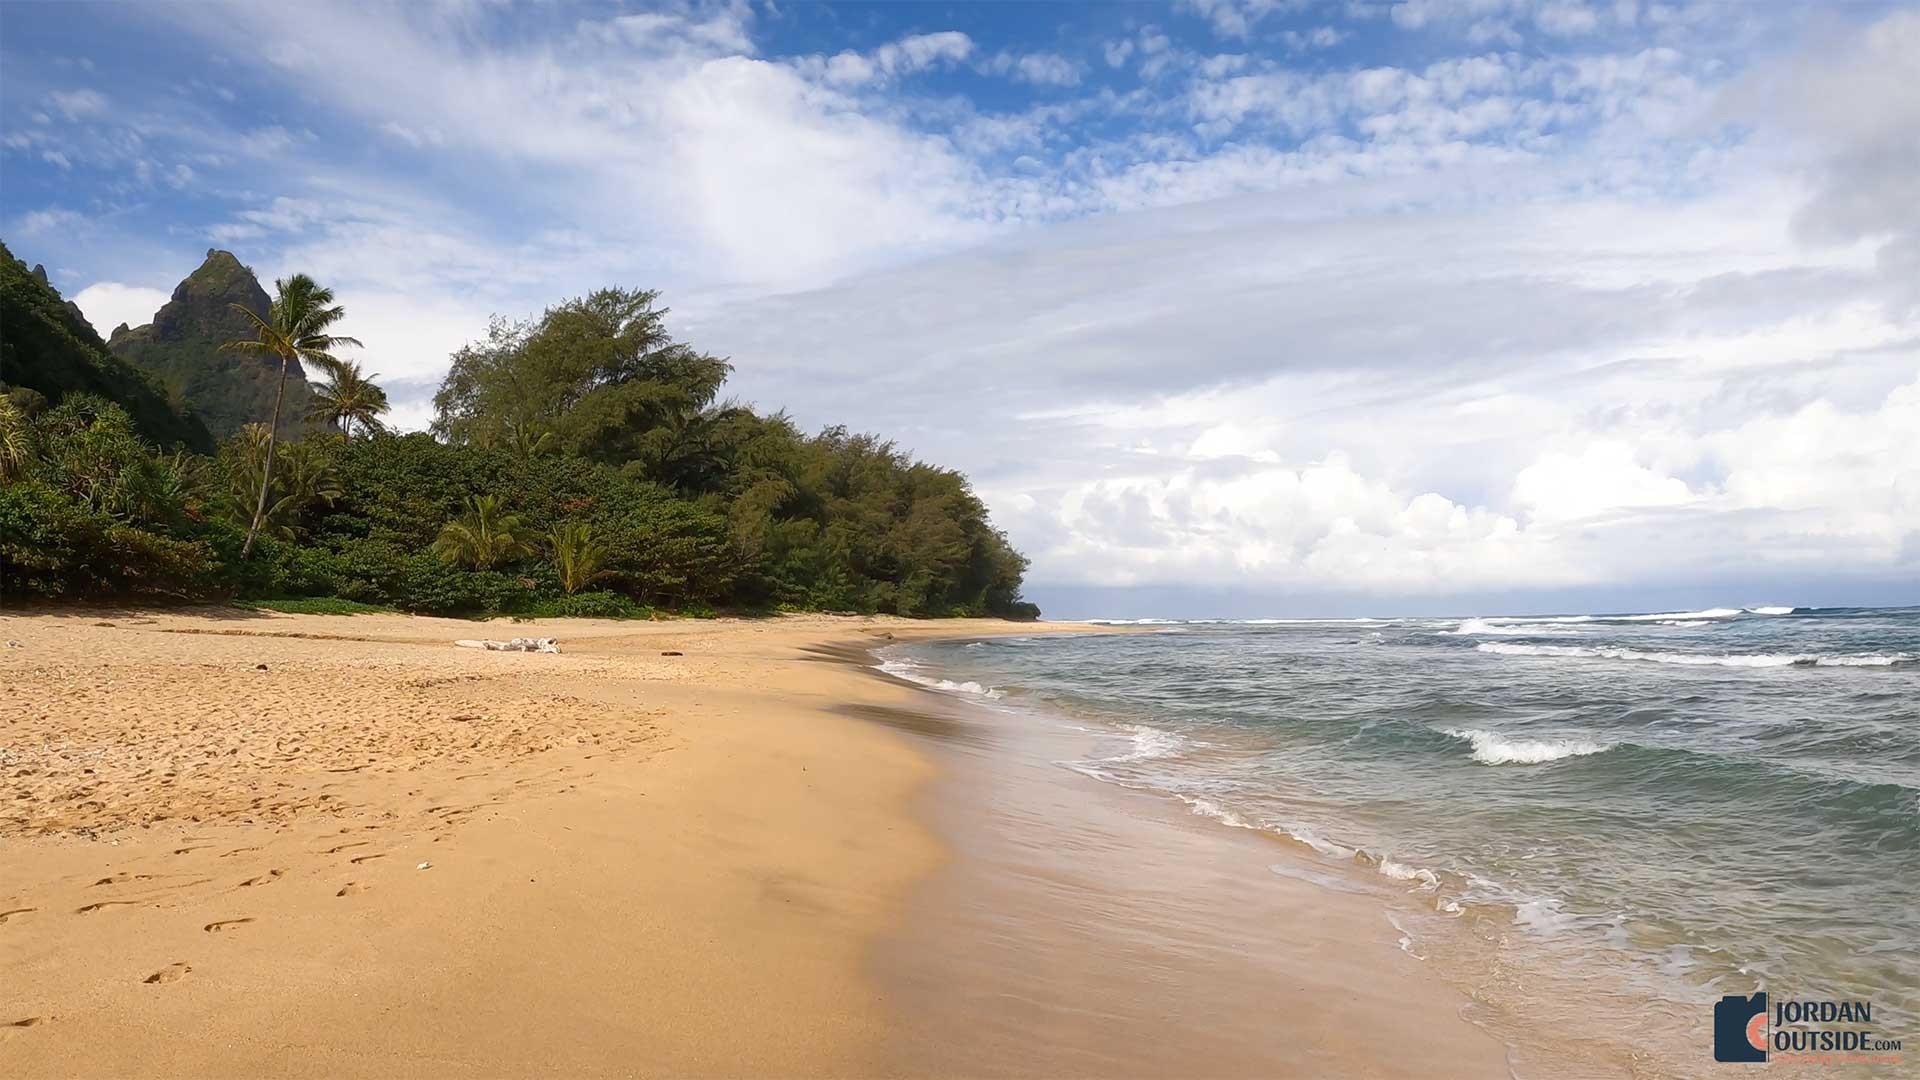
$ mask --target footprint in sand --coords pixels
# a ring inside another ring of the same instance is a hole
[[[133,881],[150,880],[153,875],[124,873],[118,873],[98,880],[93,883],[92,887],[115,885]]]
[[[337,897],[345,897],[358,894],[363,893],[369,890],[371,886],[356,882],[350,882],[341,888],[336,894]]]
[[[250,923],[256,920],[252,917],[242,917],[233,919],[217,921],[207,924],[203,928],[203,932],[214,933],[221,932],[233,927]]]
[[[137,906],[141,901],[104,901],[86,905],[76,910],[76,914],[84,915],[93,913],[112,906]]]
[[[356,865],[386,857],[386,853],[371,853],[350,858],[349,862]]]
[[[0,1042],[25,1029],[40,1026],[48,1022],[48,1018],[39,1016],[32,1016],[10,1022],[0,1026]]]
[[[37,910],[36,908],[21,908],[0,912],[0,924],[6,923],[11,917],[25,914],[33,912]]]
[[[177,962],[150,975],[143,981],[147,984],[166,984],[175,982],[179,980],[192,970],[191,966],[184,962]]]
[[[240,887],[250,887],[268,884],[284,875],[285,869],[270,869],[267,873],[247,880],[240,883]]]

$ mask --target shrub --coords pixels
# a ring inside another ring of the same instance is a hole
[[[607,591],[592,591],[535,600],[520,613],[527,617],[540,618],[577,617],[583,618],[645,619],[655,617],[654,609],[640,604],[621,594]]]
[[[39,484],[15,484],[0,489],[0,590],[45,598],[133,596],[151,600],[209,599],[224,594],[219,558],[211,545],[200,541],[180,540],[125,524]]]

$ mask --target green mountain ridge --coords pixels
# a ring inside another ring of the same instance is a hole
[[[193,411],[168,394],[162,383],[113,354],[75,304],[64,299],[50,283],[42,266],[28,266],[0,242],[0,385],[31,390],[53,405],[71,393],[97,394],[124,407],[142,436],[161,446],[183,446],[200,453],[211,453],[214,441],[206,425]]]
[[[215,439],[227,439],[248,423],[262,423],[270,416],[279,377],[279,363],[256,354],[218,351],[220,345],[232,339],[255,337],[253,324],[230,305],[239,304],[265,318],[271,302],[255,275],[230,252],[211,248],[202,264],[178,284],[171,297],[145,326],[116,326],[106,344],[112,354],[153,376],[198,413]],[[304,371],[296,360],[289,370],[280,426],[283,438],[304,430],[313,395]]]

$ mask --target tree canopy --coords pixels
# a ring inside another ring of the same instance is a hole
[[[674,611],[799,609],[920,615],[1037,615],[1019,596],[1026,560],[1009,545],[961,474],[917,461],[886,440],[833,427],[807,436],[783,413],[763,414],[721,398],[730,364],[672,339],[656,292],[611,288],[565,302],[526,322],[493,321],[485,337],[458,350],[436,398],[432,433],[390,434],[375,418],[386,397],[367,375],[328,356],[330,318],[305,328],[317,336],[306,353],[276,304],[257,339],[277,356],[277,340],[330,375],[321,410],[336,425],[288,443],[264,422],[238,431],[213,457],[163,452],[117,403],[82,394],[58,405],[10,397],[0,424],[0,589],[36,596],[330,597],[421,612],[613,615]],[[306,280],[318,310],[338,312],[327,291]],[[247,530],[258,522],[258,549],[247,553]]]

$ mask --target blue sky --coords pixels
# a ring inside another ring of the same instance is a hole
[[[517,316],[607,282],[663,288],[682,336],[736,361],[735,393],[812,425],[848,421],[966,471],[1034,565],[1031,591],[1060,614],[1319,613],[1920,599],[1920,199],[1920,12],[1910,3],[1787,4],[1629,0],[1211,0],[1173,4],[510,4],[448,0],[413,4],[9,4],[0,48],[0,235],[107,330],[143,320],[210,246],[229,248],[267,277],[304,269],[336,287],[404,426],[422,427],[448,355],[497,313]]]

